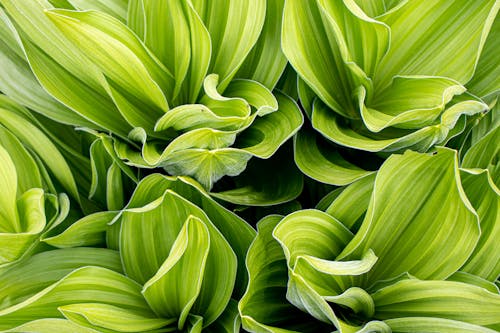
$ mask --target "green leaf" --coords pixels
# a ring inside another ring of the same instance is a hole
[[[498,125],[486,134],[471,147],[468,149],[463,158],[461,166],[465,168],[475,168],[490,169],[491,175],[498,187],[500,184],[498,179],[499,171],[494,167],[499,164],[498,161],[500,154],[500,148],[497,143],[500,137],[500,127]]]
[[[210,62],[211,43],[209,34],[199,17],[189,2],[140,0],[135,2],[133,9],[138,14],[143,11],[144,21],[140,29],[144,29],[144,43],[173,74],[175,81],[175,87],[168,95],[175,105],[195,103]]]
[[[23,301],[59,280],[74,270],[84,266],[100,266],[118,272],[122,272],[121,262],[118,252],[113,250],[98,248],[71,248],[41,252],[14,264],[6,268],[0,268],[0,308],[5,309]]]
[[[480,220],[481,234],[479,241],[474,251],[467,261],[461,269],[462,270],[478,276],[493,282],[500,274],[500,253],[496,250],[497,242],[500,237],[500,206],[500,192],[494,184],[488,172],[484,170],[477,172],[470,170],[462,169],[461,173],[464,190],[467,196],[478,215]]]
[[[455,126],[460,132],[459,120],[464,121],[463,116],[471,116],[487,110],[488,106],[484,103],[476,99],[469,100],[459,100],[441,114],[439,123],[434,125],[424,127],[415,131],[393,128],[389,128],[375,136],[365,128],[363,124],[354,122],[352,127],[341,118],[333,113],[322,103],[318,100],[314,103],[314,107],[312,117],[312,124],[315,129],[328,139],[343,146],[373,152],[393,152],[406,149],[410,149],[423,152],[427,151],[433,146],[447,140],[448,135],[453,133]]]
[[[233,299],[231,299],[226,308],[219,318],[213,323],[211,325],[204,329],[204,332],[211,333],[236,333],[240,332],[241,324],[241,319],[239,315],[238,308],[237,306],[238,302]]]
[[[360,118],[350,101],[352,82],[359,80],[346,65],[339,47],[330,43],[331,38],[341,38],[342,32],[333,30],[337,27],[331,16],[315,1],[305,1],[296,0],[285,2],[283,18],[282,41],[283,51],[292,65],[300,76],[329,107],[345,117],[352,118]],[[348,15],[349,10],[344,2],[336,9]],[[299,22],[307,22],[307,24],[299,24]],[[335,31],[340,34],[335,36]]]
[[[288,275],[285,256],[280,245],[272,236],[272,231],[283,217],[276,215],[271,215],[258,222],[258,234],[251,246],[246,260],[250,281],[247,291],[239,303],[238,307],[242,320],[243,328],[249,331],[267,333],[274,332],[278,333],[293,332],[309,332],[328,331],[327,326],[317,321],[295,307],[286,300]]]
[[[285,217],[276,227],[273,232],[273,236],[281,245],[286,258],[290,276],[287,291],[287,299],[298,308],[308,313],[319,320],[334,325],[339,325],[338,320],[330,306],[322,297],[321,291],[315,289],[316,281],[310,281],[311,276],[314,280],[314,275],[329,282],[323,283],[334,289],[339,283],[326,272],[327,268],[321,269],[311,275],[308,271],[315,266],[330,266],[327,262],[335,259],[345,246],[352,238],[352,233],[339,222],[324,212],[313,210],[301,210]],[[345,268],[345,264],[339,264],[333,263],[331,269],[339,271]],[[333,295],[328,291],[325,296],[335,296],[343,292],[337,290]],[[321,274],[321,270],[325,271],[326,277]],[[349,268],[353,263],[346,263]],[[341,281],[340,288],[344,287]],[[314,247],[309,246],[314,243]]]
[[[132,309],[126,309],[108,304],[96,303],[83,303],[81,304],[71,304],[59,307],[59,311],[68,319],[80,325],[98,329],[112,330],[120,332],[140,332],[153,330],[162,328],[173,323],[176,319],[164,319],[153,316],[153,315]]]
[[[148,306],[140,293],[140,286],[124,276],[120,274],[104,268],[96,267],[84,267],[75,270],[53,284],[34,295],[15,305],[6,308],[0,311],[0,315],[1,321],[0,328],[5,329],[12,328],[27,321],[45,318],[59,318],[62,316],[57,308],[65,305],[79,303],[101,303],[134,309],[146,313],[151,313]]]
[[[303,123],[303,117],[297,104],[292,99],[285,95],[278,92],[276,94],[279,107],[278,110],[261,117],[257,117],[250,127],[242,132],[237,138],[236,147],[248,152],[257,157],[266,159],[272,156],[278,149],[281,146],[297,132]]]
[[[367,209],[371,198],[374,185],[375,174],[372,174],[361,179],[342,189],[342,192],[325,208],[325,212],[335,218],[351,230],[359,228]]]
[[[195,217],[189,216],[183,226],[174,242],[166,259],[153,277],[145,283],[142,292],[152,309],[160,316],[167,318],[178,318],[178,329],[182,330],[193,305],[196,301],[201,289],[206,264],[210,246],[210,238],[208,229],[203,222]]]
[[[339,259],[352,257],[356,259],[371,248],[380,259],[367,275],[366,280],[368,284],[395,277],[402,273],[407,272],[421,279],[443,279],[451,275],[463,265],[472,253],[480,237],[480,232],[477,215],[467,199],[459,181],[456,152],[445,148],[439,148],[436,154],[423,154],[408,152],[402,155],[392,155],[384,164],[378,172],[369,206],[364,220],[359,231],[341,253]]]
[[[17,194],[19,195],[32,188],[43,188],[42,178],[36,162],[26,149],[16,137],[3,127],[0,127],[0,144],[7,152],[15,168],[17,176]]]
[[[201,208],[229,243],[236,254],[238,259],[238,270],[235,288],[234,295],[241,296],[245,289],[248,278],[245,266],[245,261],[247,250],[255,236],[255,230],[242,219],[232,212],[220,205],[208,195],[198,183],[191,179],[186,177],[170,177],[158,174],[153,174],[143,179],[138,185],[127,207],[129,209],[141,207],[150,203],[152,199],[162,196],[165,191],[170,188],[180,195],[190,199],[190,202]]]
[[[407,317],[405,318],[400,318],[385,320],[385,321],[390,327],[394,333],[406,333],[429,332],[452,333],[456,332],[471,333],[495,333],[495,330],[493,330],[479,326],[470,324],[460,321],[437,318],[423,317]]]
[[[2,37],[0,44],[0,61],[3,69],[0,73],[0,90],[18,103],[46,116],[66,124],[70,124],[78,126],[94,126],[92,123],[68,109],[62,104],[57,101],[44,90],[32,72],[22,48],[22,43],[12,23],[4,11],[0,9],[0,33]]]
[[[380,290],[372,295],[376,310],[375,317],[381,319],[389,319],[403,317],[434,317],[461,321],[494,329],[500,329],[500,320],[497,315],[500,310],[500,295],[492,293],[479,287],[458,282],[446,281],[431,281],[405,280]]]
[[[206,127],[223,130],[236,130],[242,127],[246,127],[249,123],[247,115],[241,116],[221,116],[206,106],[201,104],[186,104],[174,108],[158,119],[155,128],[156,131],[160,131],[172,128],[177,131],[187,131],[206,128]]]
[[[108,224],[117,216],[118,212],[107,211],[103,212],[100,212],[85,216],[72,224],[60,234],[51,237],[47,237],[40,239],[44,242],[54,247],[63,248],[83,246],[100,246],[105,244],[106,236],[106,232],[108,228]]]
[[[245,170],[248,160],[253,156],[243,150],[232,148],[221,148],[212,150],[200,149],[187,149],[172,153],[167,160],[162,163],[162,167],[171,175],[176,175],[191,176],[195,178],[209,190],[212,188],[213,184],[224,176],[236,176]]]
[[[273,232],[273,235],[281,245],[285,254],[290,269],[293,269],[296,265],[299,257],[308,256],[325,259],[335,259],[349,242],[353,236],[351,232],[343,225],[338,221],[326,213],[316,210],[309,209],[295,212],[282,219]],[[313,249],[310,245],[313,241],[315,245]]]
[[[214,73],[219,75],[221,84],[221,91],[225,89],[257,41],[263,27],[265,18],[266,2],[263,0],[250,1],[238,0],[234,1],[226,0],[193,0],[192,4],[207,28],[212,42],[212,55],[208,73]]]
[[[286,66],[287,61],[281,49],[280,40],[284,2],[284,0],[277,0],[273,1],[266,1],[266,8],[265,19],[261,34],[258,40],[240,68],[236,76],[240,78],[244,78],[254,80],[261,83],[271,90],[275,87]]]
[[[0,123],[5,127],[24,144],[28,148],[36,153],[46,166],[48,170],[52,173],[53,177],[59,181],[66,192],[78,201],[79,195],[75,180],[69,166],[64,157],[59,150],[45,134],[31,122],[14,111],[2,109],[0,113]]]
[[[145,128],[148,132],[152,132],[157,118],[168,110],[168,105],[162,90],[169,91],[172,85],[169,74],[132,33],[127,27],[113,17],[97,11],[79,12],[60,10],[51,10],[46,12],[51,20],[69,40],[76,44],[97,67],[103,72],[106,82],[104,86],[111,96],[124,117],[132,126]]]
[[[451,281],[460,282],[465,283],[483,288],[490,292],[500,294],[500,290],[494,283],[484,279],[476,275],[461,271],[457,271],[446,280]]]
[[[129,126],[118,112],[109,112],[117,109],[103,86],[105,79],[97,67],[88,60],[85,55],[64,38],[57,28],[47,16],[44,11],[53,7],[46,1],[36,2],[18,2],[10,0],[1,0],[6,11],[15,23],[31,68],[37,79],[47,91],[59,101],[66,105],[83,117],[122,136],[126,136]]]
[[[496,55],[500,46],[500,20],[496,17],[485,43],[478,62],[476,66],[474,75],[471,81],[467,84],[468,90],[479,97],[483,97],[497,93],[500,89],[500,64],[496,59]]]
[[[316,180],[325,183],[340,186],[347,185],[372,173],[371,171],[365,170],[345,160],[337,149],[327,144],[323,139],[312,130],[304,127],[297,135],[294,140],[294,155],[297,165],[303,173]]]
[[[11,229],[0,234],[1,243],[7,245],[0,248],[0,265],[10,263],[17,260],[34,248],[38,243],[37,239],[46,226],[45,206],[44,203],[45,199],[43,190],[34,188],[27,191],[20,196],[17,201],[17,213],[20,215],[18,220],[10,221]]]
[[[451,2],[443,0],[435,1],[431,7],[425,3],[408,1],[402,6],[378,18],[390,27],[391,35],[391,47],[379,65],[375,78],[375,86],[386,87],[395,75],[424,75],[448,77],[464,84],[471,79],[482,48],[500,5],[493,0]]]
[[[38,319],[40,320],[35,320],[6,331],[4,332],[15,333],[50,333],[63,330],[64,331],[76,333],[95,333],[99,332],[89,328],[83,327],[72,322],[68,320],[62,319]]]
[[[235,281],[237,266],[237,259],[229,244],[211,222],[207,216],[201,209],[180,196],[171,190],[167,190],[159,197],[155,197],[145,206],[138,208],[128,208],[121,217],[120,250],[125,270],[128,275],[143,284],[155,275],[171,252],[179,233],[189,216],[193,216],[201,220],[207,226],[210,236],[210,248],[206,264],[200,292],[190,313],[202,315],[205,325],[209,325],[223,312],[232,293]],[[151,236],[161,234],[161,238]]]
[[[121,20],[121,21],[125,21],[127,16],[127,5],[128,1],[126,0],[68,0],[76,10],[96,10],[107,13]]]
[[[0,229],[2,233],[21,232],[21,224],[16,206],[17,188],[17,174],[15,166],[7,151],[0,145],[0,188],[2,188],[2,193],[0,196]]]
[[[376,0],[355,0],[356,4],[368,15],[371,17],[376,17],[381,15],[388,11],[394,9],[392,8],[407,0],[380,0],[382,1]]]
[[[348,1],[343,1],[343,4],[335,6],[332,2],[320,0],[317,3],[323,15],[323,24],[331,30],[337,41],[338,45],[333,47],[338,47],[340,55],[345,63],[346,67],[350,67],[352,72],[359,76],[358,68],[349,63],[354,62],[369,77],[373,77],[379,63],[389,49],[391,33],[389,27],[382,23],[367,16],[357,5],[354,0]]]
[[[369,106],[360,105],[361,115],[365,124],[370,131],[375,132],[379,132],[384,129],[393,126],[393,127],[409,129],[417,129],[428,125],[432,125],[444,109],[447,103],[451,101],[454,96],[464,93],[466,89],[458,82],[448,78],[441,77],[417,76],[394,76],[390,87],[376,95],[372,101],[367,101],[360,97],[359,103],[369,103]]]

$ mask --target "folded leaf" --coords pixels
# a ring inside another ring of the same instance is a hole
[[[0,187],[3,189],[0,198],[0,229],[2,233],[11,232],[21,232],[21,227],[16,206],[17,188],[17,175],[15,166],[7,151],[2,147],[0,145]]]
[[[145,283],[142,293],[154,311],[160,316],[166,318],[178,318],[178,325],[179,331],[183,329],[188,315],[200,292],[201,287],[210,246],[210,240],[209,231],[202,221],[190,215],[184,224],[172,246],[169,255],[152,278]]]
[[[336,149],[328,147],[328,144],[320,136],[316,134],[311,129],[303,128],[297,135],[294,140],[295,160],[301,171],[313,178],[324,183],[341,186],[345,185],[371,174],[371,172],[363,169],[345,160]]]
[[[2,42],[0,42],[0,60],[3,69],[0,74],[0,90],[15,101],[29,108],[50,118],[66,124],[71,124],[77,126],[94,126],[92,123],[70,110],[47,93],[40,85],[35,76],[32,72],[22,48],[20,38],[10,20],[3,10],[0,10],[0,33],[2,36]]]
[[[57,28],[47,16],[44,11],[53,7],[46,1],[29,1],[21,3],[9,0],[1,1],[5,9],[12,19],[18,26],[17,30],[22,41],[23,48],[33,72],[44,88],[59,101],[66,105],[83,117],[100,126],[111,130],[121,136],[126,136],[129,126],[118,112],[110,112],[109,110],[117,110],[103,86],[105,79],[103,75],[96,66],[89,61],[83,53],[76,48],[61,34]]]
[[[58,180],[69,195],[78,201],[79,195],[75,180],[71,170],[67,162],[55,144],[38,128],[32,123],[14,111],[2,109],[0,113],[0,123],[4,126],[26,146],[37,154],[52,174],[54,178]]]
[[[105,244],[106,236],[106,231],[108,228],[108,224],[113,221],[117,214],[116,212],[107,211],[105,212],[100,212],[88,215],[75,222],[61,233],[54,236],[42,238],[42,241],[52,246],[59,248],[65,248],[83,246],[100,246]]]
[[[367,213],[359,231],[339,256],[340,259],[352,256],[358,257],[371,248],[380,259],[365,278],[372,283],[393,277],[406,272],[423,279],[444,279],[459,269],[472,253],[479,239],[480,233],[477,215],[467,199],[463,190],[459,183],[459,174],[455,151],[442,148],[435,154],[421,154],[410,152],[400,155],[393,155],[386,161],[378,173]]]
[[[286,289],[288,277],[285,257],[279,243],[272,236],[272,231],[283,217],[275,215],[271,215],[258,222],[258,235],[250,247],[246,262],[250,278],[250,284],[245,294],[238,305],[242,320],[243,328],[250,331],[267,333],[274,332],[278,333],[293,332],[310,332],[327,331],[327,326],[315,320],[304,312],[300,311],[286,300]]]
[[[461,173],[464,190],[473,207],[476,210],[480,220],[481,234],[479,241],[474,251],[461,270],[478,276],[493,282],[500,274],[500,253],[496,250],[497,242],[500,236],[500,226],[498,222],[500,219],[500,192],[493,183],[489,174],[485,169],[481,172],[475,172],[464,169]]]
[[[148,205],[138,208],[128,208],[121,217],[120,250],[126,274],[141,283],[143,283],[152,278],[163,266],[168,267],[175,263],[173,255],[170,263],[168,259],[173,253],[173,246],[180,247],[180,240],[176,243],[185,221],[191,216],[198,218],[207,226],[210,237],[210,248],[204,270],[199,272],[198,278],[202,279],[201,287],[190,312],[188,308],[181,318],[181,327],[188,313],[200,315],[204,318],[204,325],[208,325],[216,319],[224,310],[233,290],[236,275],[237,265],[236,256],[222,234],[216,229],[207,216],[201,209],[180,196],[171,190],[167,190],[159,197],[155,197]],[[153,279],[160,281],[163,272]],[[161,235],[161,237],[152,237],[152,235]]]

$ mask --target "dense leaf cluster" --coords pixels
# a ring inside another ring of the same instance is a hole
[[[0,331],[41,333],[184,332],[189,333],[384,332],[500,332],[500,60],[499,0],[0,0]]]

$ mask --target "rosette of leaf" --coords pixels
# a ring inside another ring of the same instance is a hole
[[[302,125],[302,115],[296,104],[282,93],[270,93],[287,64],[276,40],[279,33],[283,1],[254,1],[242,0],[198,1],[138,0],[130,1],[125,19],[114,11],[77,11],[69,9],[96,8],[78,5],[79,1],[69,1],[64,9],[55,9],[46,1],[19,1],[1,0],[8,17],[4,16],[15,37],[10,40],[21,47],[29,67],[44,89],[65,107],[54,112],[53,119],[64,119],[74,125],[91,128],[110,134],[118,157],[131,165],[141,168],[164,168],[169,174],[193,176],[208,190],[223,176],[236,176],[243,172],[252,157],[268,160]],[[291,160],[285,176],[273,177],[283,183],[265,189],[278,189],[294,182],[296,194],[279,190],[274,199],[254,200],[259,204],[290,200],[290,196],[298,195],[301,185],[301,176]],[[224,200],[241,201],[243,191],[265,192],[262,188],[240,178],[236,180],[238,191],[220,194]],[[278,169],[271,163],[271,170]]]
[[[64,220],[69,210],[69,199],[65,194],[58,196],[45,191],[42,172],[38,167],[34,159],[16,138],[0,127],[0,245],[0,269],[13,263],[24,257],[28,257],[40,248],[40,239]]]
[[[295,156],[297,164],[304,173],[320,181],[336,185],[346,185],[380,167],[375,155],[386,157],[389,153],[402,152],[407,149],[426,153],[436,145],[445,145],[450,139],[463,132],[467,123],[488,109],[488,105],[473,93],[490,85],[487,90],[496,91],[500,86],[495,75],[489,75],[488,65],[496,66],[495,54],[499,51],[494,47],[485,47],[492,50],[478,69],[478,60],[500,6],[496,0],[470,1],[433,1],[431,5],[421,1],[366,1],[344,0],[340,1],[320,0],[310,1],[292,0],[285,3],[282,36],[282,46],[285,54],[300,77],[298,85],[299,96],[310,120],[310,126],[297,136],[295,144]],[[468,91],[466,86],[474,75],[472,90]],[[497,43],[493,37],[489,43]],[[375,163],[366,165],[367,160]]]
[[[239,332],[240,323],[235,298],[240,299],[246,286],[244,259],[248,248],[256,232],[241,219],[214,201],[198,184],[189,178],[175,178],[154,174],[142,179],[126,208],[119,214],[112,212],[100,212],[85,217],[71,226],[59,235],[45,239],[46,243],[62,249],[56,251],[71,250],[75,246],[88,248],[105,245],[118,251],[106,250],[118,254],[120,267],[109,269],[110,264],[90,264],[59,275],[57,281],[52,279],[41,287],[28,293],[23,293],[23,303],[18,299],[0,312],[0,329],[11,329],[17,331],[27,326],[36,328],[40,325],[58,324],[65,317],[69,322],[64,323],[103,332]],[[59,264],[57,259],[47,271],[56,270]],[[27,278],[35,285],[36,278]],[[40,319],[53,321],[47,323]],[[29,269],[27,264],[22,269]]]
[[[250,279],[248,289],[238,305],[244,328],[251,332],[494,332],[500,329],[500,292],[494,283],[500,274],[499,257],[496,242],[499,236],[500,193],[486,171],[459,170],[456,151],[440,147],[435,154],[408,152],[388,158],[376,175],[363,178],[347,187],[332,192],[318,206],[326,211],[312,209],[295,212],[285,217],[274,215],[264,218],[258,225],[258,235],[248,251],[247,264]]]

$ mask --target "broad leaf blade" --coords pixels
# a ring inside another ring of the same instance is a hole
[[[477,215],[466,197],[460,184],[456,153],[451,150],[442,148],[435,155],[407,152],[402,155],[394,155],[386,161],[377,174],[372,197],[362,226],[351,242],[343,251],[339,258],[356,255],[355,259],[371,248],[380,259],[368,274],[367,279],[370,283],[394,277],[406,271],[422,279],[444,279],[459,269],[472,253],[479,239],[480,232]]]

